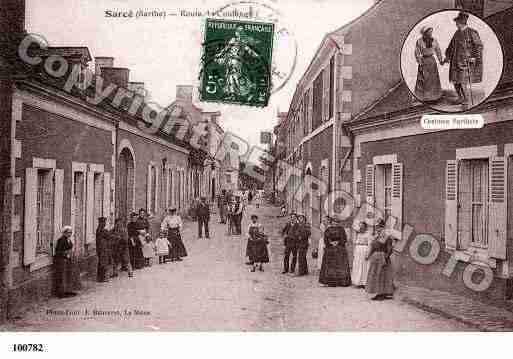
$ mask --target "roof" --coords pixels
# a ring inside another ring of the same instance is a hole
[[[40,49],[34,50],[36,54],[41,56],[52,55],[59,55],[65,58],[70,57],[77,57],[84,58],[85,61],[88,62],[92,60],[92,57],[87,47],[81,47],[48,47],[45,49]]]

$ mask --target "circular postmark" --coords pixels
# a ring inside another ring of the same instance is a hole
[[[501,44],[491,27],[483,20],[473,14],[456,9],[449,9],[433,13],[420,20],[410,31],[403,43],[400,60],[401,72],[404,81],[414,97],[427,106],[440,112],[457,113],[469,110],[485,101],[494,91],[500,80],[503,68],[503,53]]]
[[[271,81],[271,94],[275,93],[284,87],[291,77],[296,67],[298,47],[296,38],[290,27],[287,23],[285,15],[276,7],[276,4],[267,1],[245,0],[240,1],[232,1],[218,8],[214,13],[214,18],[231,19],[240,19],[244,18],[250,21],[274,24],[274,30],[272,56],[272,60],[270,65]]]

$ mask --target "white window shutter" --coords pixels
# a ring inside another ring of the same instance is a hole
[[[54,222],[54,234],[53,236],[54,240],[52,244],[52,252],[55,247],[56,240],[60,237],[62,228],[63,206],[63,189],[64,169],[55,169],[54,172]]]
[[[103,217],[110,218],[111,196],[111,176],[109,172],[105,172],[103,175]]]
[[[505,157],[490,157],[489,184],[489,192],[490,196],[489,201],[489,256],[499,259],[506,259],[506,244],[507,222],[507,210],[506,175],[507,167]]]
[[[164,199],[165,206],[165,210],[167,210],[170,206],[170,200],[169,200],[171,188],[170,190],[170,183],[171,179],[170,177],[171,173],[169,169],[166,168],[164,173],[166,174],[165,194],[165,201]]]
[[[374,184],[375,178],[375,169],[374,165],[367,165],[366,168],[366,185],[365,190],[367,199],[367,203],[374,205],[375,188]]]
[[[457,191],[458,187],[458,164],[456,160],[448,160],[446,163],[446,176],[445,180],[446,184],[445,189],[446,191],[445,196],[446,200],[445,205],[445,241],[447,249],[456,249],[457,245],[457,227],[458,205]]]
[[[155,209],[155,213],[153,214],[157,214],[159,211],[159,187],[160,189],[159,182],[159,172],[160,172],[156,166],[155,169],[155,177],[156,175],[155,184],[155,195],[153,200],[155,201],[154,207]]]
[[[29,265],[35,262],[37,240],[36,235],[37,225],[36,221],[37,213],[37,183],[38,177],[36,168],[26,168],[25,185],[25,197],[24,220],[24,264]]]
[[[391,212],[392,216],[396,218],[395,228],[402,232],[403,216],[403,163],[392,163],[392,187],[391,206],[392,204]]]
[[[152,180],[151,169],[151,165],[148,165],[147,170],[147,202],[146,200],[147,206],[147,212],[150,213],[151,211],[151,188]]]
[[[91,243],[95,242],[95,237],[94,218],[94,172],[88,170],[87,174],[86,189],[86,243]]]

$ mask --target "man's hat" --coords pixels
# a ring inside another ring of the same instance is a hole
[[[107,218],[105,217],[99,217],[98,220],[99,223],[105,223],[107,220]]]
[[[454,21],[457,23],[465,24],[466,26],[469,16],[470,15],[464,12],[460,12],[456,18],[454,18]]]

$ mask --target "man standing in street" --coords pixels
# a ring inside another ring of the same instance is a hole
[[[290,272],[294,274],[297,261],[297,245],[295,236],[295,232],[298,226],[297,221],[296,214],[292,213],[289,220],[285,226],[282,230],[282,235],[284,238],[284,244],[285,248],[283,266],[283,270],[282,274],[285,274],[289,272],[290,255],[292,254],[292,262],[290,268]]]
[[[298,224],[297,231],[294,233],[297,241],[298,261],[298,272],[297,276],[303,276],[308,274],[307,252],[309,245],[309,239],[311,235],[311,230],[310,226],[306,221],[306,217],[303,215],[298,215]]]
[[[205,197],[201,197],[200,201],[197,206],[196,211],[196,215],[198,222],[198,238],[201,239],[203,238],[203,228],[205,229],[205,233],[206,239],[210,239],[209,231],[210,209]]]
[[[460,12],[454,20],[458,29],[454,34],[445,53],[446,58],[443,63],[450,63],[449,72],[449,80],[453,85],[458,96],[458,104],[461,104],[465,111],[468,107],[470,102],[473,102],[473,95],[471,91],[473,83],[478,83],[482,82],[483,67],[482,56],[483,46],[478,32],[466,25],[469,17],[468,13]]]

